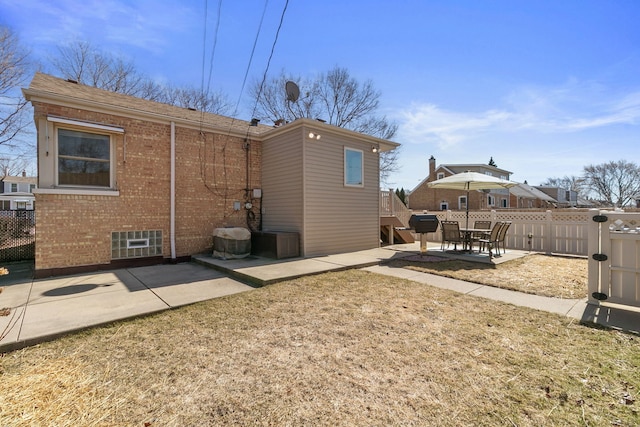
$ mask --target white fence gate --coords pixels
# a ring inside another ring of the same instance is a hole
[[[588,250],[589,254],[588,275],[589,303],[597,305],[610,306],[623,306],[628,309],[640,309],[640,213],[628,213],[613,211],[600,211],[594,210],[592,214],[589,226],[589,235]]]

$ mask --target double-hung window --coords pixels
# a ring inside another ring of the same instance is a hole
[[[363,176],[363,151],[344,147],[344,185],[354,187],[364,187]]]
[[[465,196],[459,196],[459,209],[466,209],[467,207],[467,197]]]
[[[112,187],[112,143],[110,134],[97,133],[61,128],[57,128],[57,184],[61,186],[90,187]]]

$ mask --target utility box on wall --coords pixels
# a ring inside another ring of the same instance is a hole
[[[300,251],[299,234],[295,232],[274,232],[265,231],[261,232],[252,232],[251,239],[251,252],[253,255],[276,259],[296,257],[300,256]]]

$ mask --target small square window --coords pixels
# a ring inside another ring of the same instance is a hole
[[[347,186],[354,186],[363,187],[363,151],[349,148],[344,148],[344,184]]]

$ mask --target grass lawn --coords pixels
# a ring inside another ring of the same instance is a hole
[[[390,265],[440,275],[471,282],[545,296],[574,299],[587,297],[588,277],[588,266],[586,258],[559,256],[549,256],[541,254],[533,254],[522,258],[509,261],[505,263],[496,265],[465,261],[440,259],[446,261],[431,262],[409,261],[405,259],[394,260]]]
[[[456,293],[405,280],[354,270],[303,278],[65,337],[60,340],[6,354],[0,360],[0,425],[107,426],[310,425],[531,426],[633,426],[639,424],[640,342],[636,335],[584,326],[567,318]]]

